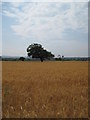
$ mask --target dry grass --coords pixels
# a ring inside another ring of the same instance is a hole
[[[70,118],[77,117],[88,117],[88,62],[42,62],[44,63],[38,62],[21,62],[17,61],[19,62],[3,62],[3,105],[3,117],[18,118],[29,118],[48,118],[57,117],[61,118],[72,117]]]

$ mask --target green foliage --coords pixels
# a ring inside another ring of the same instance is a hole
[[[19,60],[24,61],[26,59],[24,57],[20,57]]]
[[[56,61],[61,61],[63,59],[59,58],[55,58]]]
[[[49,52],[42,47],[42,45],[36,43],[34,44],[29,45],[28,49],[27,47],[28,56],[32,56],[32,58],[40,58],[41,62],[42,60],[42,63],[45,58],[50,59],[48,58],[53,58],[55,56],[50,52]]]

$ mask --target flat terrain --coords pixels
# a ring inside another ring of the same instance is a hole
[[[71,117],[71,118],[75,117],[79,117],[83,118],[88,117],[88,62],[42,62],[44,63],[38,62],[19,62],[21,61],[13,62],[7,61],[2,63],[3,75],[2,73],[3,91],[3,105],[3,117],[7,117],[6,118],[10,117],[12,118],[29,117],[43,118],[47,117],[51,118],[55,117],[60,118]]]

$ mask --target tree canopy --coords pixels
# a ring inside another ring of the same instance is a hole
[[[27,49],[28,55],[29,57],[32,56],[32,58],[40,58],[40,59],[42,63],[45,58],[47,59],[52,58],[55,56],[50,52],[49,52],[45,49],[43,48],[41,44],[34,43],[34,44],[29,45],[29,47]]]

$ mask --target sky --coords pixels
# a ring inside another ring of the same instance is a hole
[[[81,0],[84,2],[76,2],[73,0],[69,0],[69,2],[59,2],[59,0],[54,1],[50,0],[49,1],[51,2],[40,2],[40,0],[33,0],[36,2],[25,2],[21,0],[18,0],[18,2],[14,0],[13,1],[13,2],[3,0],[2,5],[2,24],[0,18],[0,23],[2,27],[2,45],[0,45],[0,48],[2,48],[2,52],[0,52],[0,54],[7,56],[27,56],[27,54],[26,50],[29,45],[33,43],[37,43],[41,44],[44,48],[51,52],[56,56],[61,55],[68,56],[73,57],[71,56],[79,57],[84,56],[88,56],[88,4],[87,0]]]

